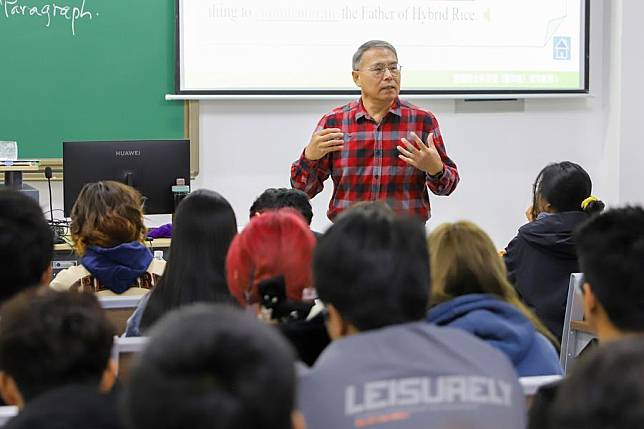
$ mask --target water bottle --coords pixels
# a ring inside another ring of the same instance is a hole
[[[171,187],[174,202],[173,217],[176,212],[178,206],[181,201],[189,194],[190,190],[190,186],[185,184],[185,178],[176,178],[176,184]]]

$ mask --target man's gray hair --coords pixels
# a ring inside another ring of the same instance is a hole
[[[396,50],[393,45],[385,41],[379,40],[370,40],[361,45],[354,54],[352,60],[352,70],[358,70],[363,54],[370,49],[381,48],[387,49],[394,53],[397,59],[397,54]]]

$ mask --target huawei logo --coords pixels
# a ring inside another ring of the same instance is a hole
[[[116,150],[115,153],[117,157],[129,157],[140,156],[141,154],[141,150]]]

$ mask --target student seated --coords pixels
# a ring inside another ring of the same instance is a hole
[[[249,215],[250,219],[263,213],[270,210],[275,210],[283,208],[291,208],[297,211],[304,219],[309,227],[312,221],[313,213],[309,198],[307,194],[301,190],[288,188],[268,188],[254,201],[250,208]],[[316,239],[320,237],[320,233],[313,231]]]
[[[53,234],[44,217],[41,209],[37,202],[23,193],[11,189],[5,188],[0,190],[0,272],[2,272],[2,281],[0,281],[0,313],[2,304],[18,293],[28,288],[50,284],[52,272],[51,262],[53,254]],[[5,405],[0,398],[0,406]]]
[[[109,394],[115,379],[114,366],[110,359],[114,331],[93,293],[57,292],[45,288],[28,290],[16,296],[6,304],[0,322],[0,392],[7,404],[19,406],[19,414],[6,425],[4,429],[79,428],[111,429],[121,427],[114,396]]]
[[[584,282],[582,288],[585,319],[596,333],[602,344],[630,334],[644,334],[644,209],[640,207],[626,207],[610,210],[582,225],[575,234],[578,247],[579,264],[584,276]]]
[[[300,376],[299,403],[309,429],[366,427],[391,428],[508,428],[522,428],[525,424],[525,401],[513,367],[503,354],[462,330],[432,326],[423,320],[426,314],[430,273],[424,225],[415,219],[396,218],[391,214],[374,207],[344,212],[319,241],[314,258],[314,283],[328,311],[327,329],[333,341],[320,356],[313,367]]]
[[[644,340],[641,336],[632,336],[599,348],[585,360],[574,367],[572,372],[562,382],[559,389],[547,423],[541,426],[540,429],[554,429],[558,428],[575,429],[638,428],[644,428]]]
[[[311,277],[311,261],[316,241],[312,233],[300,215],[290,208],[280,210],[268,211],[251,219],[250,223],[236,236],[230,247],[226,262],[228,283],[231,293],[242,307],[254,309],[260,318],[268,322],[276,323],[278,328],[291,342],[296,349],[301,360],[310,366],[329,342],[322,313],[314,305],[315,291],[312,286]]]
[[[15,294],[28,287],[39,285],[47,285],[51,280],[51,262],[53,254],[53,237],[52,232],[44,218],[42,210],[36,201],[22,193],[8,189],[2,189],[0,193],[0,271],[2,275],[0,290],[0,303],[9,299]]]
[[[158,322],[151,331],[149,343],[131,368],[126,382],[122,404],[128,427],[132,429],[290,429],[303,429],[303,419],[295,409],[295,374],[294,355],[288,344],[277,332],[240,310],[218,304],[194,304],[171,312]]]
[[[57,290],[75,290],[98,293],[100,295],[143,295],[155,286],[164,269],[166,261],[154,259],[151,252],[143,243],[146,231],[144,224],[142,206],[142,198],[136,189],[114,181],[101,181],[94,183],[89,183],[83,186],[71,211],[71,224],[70,229],[76,252],[81,256],[80,265],[61,271],[51,283],[51,287]]]
[[[640,207],[625,207],[610,210],[590,219],[579,227],[575,234],[579,264],[584,276],[584,282],[582,286],[584,313],[585,320],[597,334],[601,347],[611,348],[613,341],[629,336],[644,334],[644,244],[644,210]],[[530,414],[530,428],[542,428],[559,386],[555,384],[539,390],[534,399]]]
[[[433,230],[428,239],[432,271],[432,291],[430,302],[432,306],[426,318],[430,323],[462,329],[474,335],[505,354],[512,362],[519,376],[530,376],[558,374],[562,372],[558,354],[554,346],[558,341],[537,318],[519,299],[516,292],[509,283],[503,262],[499,257],[492,241],[486,233],[473,223],[463,221],[450,224],[446,222]]]
[[[302,215],[309,226],[312,220],[313,214],[311,205],[307,194],[300,190],[287,188],[268,188],[259,196],[256,199],[251,206],[249,215],[250,219],[266,211],[289,207],[294,209]]]
[[[225,198],[216,192],[204,189],[200,189],[189,194],[178,206],[173,223],[172,249],[164,273],[153,290],[141,300],[138,307],[128,321],[125,336],[138,336],[150,327],[167,312],[178,307],[197,302],[234,302],[226,284],[225,271],[225,259],[230,244],[237,231],[236,217],[232,208]]]
[[[600,212],[604,207],[604,203],[591,196],[592,182],[587,172],[580,166],[571,162],[565,161],[548,165],[538,174],[533,187],[533,202],[526,212],[529,222],[520,228],[517,235],[507,246],[504,257],[510,281],[518,291],[522,299],[557,338],[561,339],[570,274],[579,271],[577,261],[573,236],[573,230],[591,215]]]

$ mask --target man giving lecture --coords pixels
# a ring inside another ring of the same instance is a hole
[[[372,40],[359,47],[353,56],[351,77],[362,92],[358,100],[336,108],[322,118],[301,156],[291,167],[291,185],[313,197],[323,189],[323,183],[330,175],[335,186],[327,215],[332,222],[338,214],[357,201],[385,200],[395,212],[412,214],[427,222],[431,214],[427,188],[437,195],[450,195],[460,181],[457,166],[447,155],[436,118],[431,112],[423,110],[399,98],[401,69],[395,48],[389,42]]]

